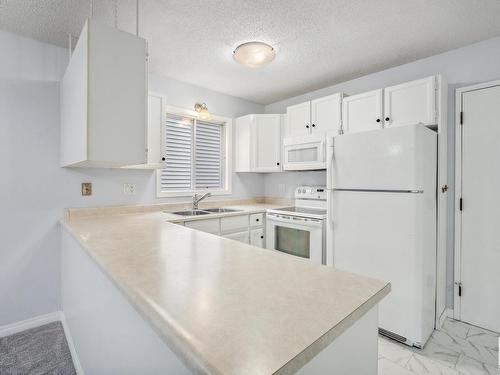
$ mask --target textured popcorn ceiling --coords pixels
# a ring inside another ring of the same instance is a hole
[[[500,0],[214,0],[140,0],[140,34],[148,40],[150,48],[150,71],[173,78],[260,103],[265,104],[459,47],[500,34]],[[77,36],[89,12],[89,2],[80,0],[0,0],[0,29],[24,35],[62,46],[67,46],[67,32]],[[276,47],[277,53],[276,60],[262,70],[251,70],[235,63],[232,58],[232,51],[239,43],[258,39]],[[135,32],[135,0],[118,0],[118,28]],[[94,16],[110,25],[114,25],[114,0],[94,0]]]

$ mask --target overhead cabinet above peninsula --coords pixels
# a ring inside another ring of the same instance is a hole
[[[101,24],[91,19],[87,21],[78,40],[61,83],[61,166],[90,167],[119,167],[144,164],[148,162],[147,153],[147,45],[145,39]]]

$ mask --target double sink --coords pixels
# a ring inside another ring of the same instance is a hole
[[[172,214],[180,215],[185,216],[195,216],[212,214],[219,213],[223,213],[238,212],[243,210],[224,208],[212,208],[210,209],[203,209],[191,210],[172,212]]]

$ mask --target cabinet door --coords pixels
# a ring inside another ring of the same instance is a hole
[[[225,233],[238,230],[248,229],[249,223],[249,215],[236,215],[238,216],[233,216],[223,217],[220,219],[221,225],[221,233]]]
[[[252,115],[248,115],[236,119],[234,129],[234,148],[233,152],[234,158],[234,164],[235,172],[253,172],[253,167],[251,157],[251,149],[250,147],[251,137]]]
[[[288,125],[291,137],[310,134],[311,122],[311,114],[310,101],[303,103],[288,107],[287,106]]]
[[[390,87],[384,89],[384,116],[385,126],[399,126],[412,125],[420,123],[427,125],[437,124],[436,105],[435,76],[426,78]]]
[[[267,115],[254,115],[254,129],[255,133],[253,138],[254,140],[254,168],[255,172],[277,172],[281,171],[281,115],[277,114],[271,114]]]
[[[220,232],[219,227],[219,220],[218,218],[215,218],[211,219],[204,219],[202,220],[186,221],[184,226],[194,229],[209,233],[215,234],[219,235]]]
[[[226,235],[223,236],[223,237],[248,244],[249,242],[249,234],[248,229],[247,231],[234,233]]]
[[[250,231],[250,244],[254,246],[263,247],[265,242],[264,239],[264,229],[262,228],[258,228],[260,229],[255,229]]]
[[[343,127],[344,133],[350,133],[370,130],[379,129],[382,127],[382,91],[381,89],[343,98],[342,103]]]
[[[165,164],[165,136],[164,138],[166,122],[165,101],[165,97],[160,94],[150,92],[148,96],[148,125],[147,130],[148,148],[147,165],[156,165],[161,166]]]
[[[341,94],[335,94],[325,97],[324,97],[311,101],[311,127],[313,133],[325,133],[331,131],[336,135],[340,133],[341,125]]]

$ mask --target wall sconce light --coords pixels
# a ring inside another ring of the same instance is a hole
[[[209,117],[211,117],[207,107],[206,103],[196,103],[194,106],[195,111],[197,112],[200,119],[204,119],[206,120],[211,118]]]

